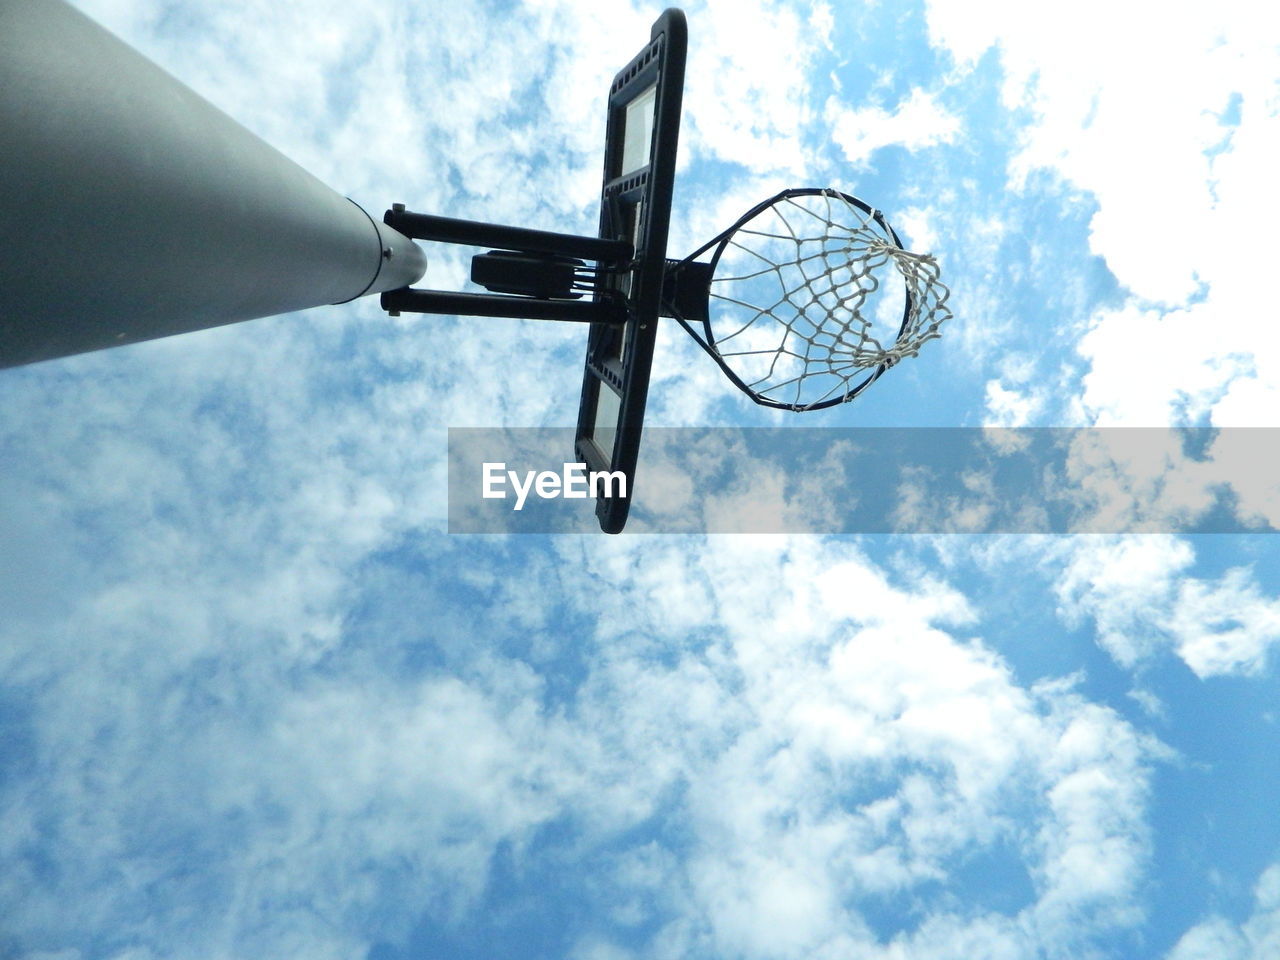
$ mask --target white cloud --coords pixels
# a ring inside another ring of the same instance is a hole
[[[1007,387],[999,380],[991,380],[986,383],[986,424],[991,426],[1006,427],[1024,427],[1034,424],[1036,415],[1043,406],[1043,396],[1034,389],[1018,385]]]
[[[1230,488],[1236,500],[1235,511],[1241,522],[1248,526],[1261,525],[1280,526],[1280,481],[1270,468],[1271,446],[1268,440],[1270,433],[1266,430],[1236,429],[1227,428],[1217,432],[1208,451],[1208,456],[1218,474],[1230,478]]]
[[[616,870],[593,881],[609,903],[630,905],[614,919],[660,928],[654,941],[762,957],[888,951],[861,915],[878,897],[911,896],[925,912],[900,930],[898,944],[926,943],[948,923],[969,943],[1008,936],[1068,955],[1076,937],[1131,924],[1145,855],[1144,809],[1151,749],[1123,720],[1060,684],[1024,689],[990,649],[952,635],[974,619],[964,597],[927,575],[899,583],[848,545],[798,538],[552,540],[555,557],[539,557],[512,579],[504,546],[481,552],[441,541],[427,547],[418,573],[389,580],[366,599],[386,619],[355,645],[344,629],[319,642],[254,626],[252,606],[194,627],[144,601],[148,576],[106,617],[103,598],[70,633],[93,639],[31,653],[33,638],[7,637],[6,649],[36,697],[47,779],[9,796],[7,843],[20,846],[41,824],[43,855],[60,868],[56,885],[24,873],[15,923],[49,932],[105,922],[167,952],[175,937],[198,936],[214,955],[269,948],[330,957],[358,950],[362,937],[401,938],[422,910],[441,922],[466,915],[486,888],[490,856],[503,843],[520,863],[543,824],[568,821],[578,854],[612,847],[634,830],[643,849],[621,847]],[[1000,850],[1027,879],[1030,899],[1015,916],[954,914],[947,884],[970,857]],[[544,664],[572,648],[584,672],[550,709],[545,696],[559,674],[502,652],[525,636]],[[481,633],[466,591],[499,597],[482,616],[500,619]],[[447,673],[401,666],[421,648],[446,659]],[[173,879],[172,843],[202,863],[201,871]],[[172,898],[138,913],[138,892],[166,882]],[[212,617],[222,592],[182,597],[194,614]],[[595,633],[566,631],[560,623],[587,618]],[[197,921],[184,913],[191,903],[213,903]],[[613,950],[608,939],[587,940],[581,950]],[[111,871],[126,871],[129,883],[107,883]],[[313,584],[311,597],[345,588]]]
[[[876,106],[852,109],[833,98],[826,103],[825,116],[831,127],[831,139],[841,147],[848,162],[856,166],[866,165],[876,150],[889,146],[901,146],[909,150],[918,150],[954,140],[960,129],[960,119],[938,103],[933,94],[918,88],[890,111]]]
[[[569,960],[632,960],[634,953],[616,944],[593,937],[582,941],[575,945],[569,956]]]
[[[909,207],[895,213],[893,217],[893,225],[909,249],[919,253],[930,253],[938,246],[939,238],[935,223],[939,212],[934,208]]]
[[[710,156],[741,166],[756,175],[781,172],[788,181],[803,182],[810,163],[801,137],[805,124],[812,119],[806,70],[823,40],[811,27],[806,11],[769,0],[711,0],[696,13],[686,77],[686,119],[682,143],[693,157]]]
[[[1199,677],[1235,673],[1256,674],[1263,670],[1270,648],[1280,642],[1280,599],[1263,597],[1248,569],[1237,568],[1227,572],[1215,585],[1189,579],[1180,583],[1177,601],[1168,627],[1176,638],[1178,653]]]
[[[1185,529],[1207,513],[1215,501],[1215,486],[1229,484],[1217,463],[1191,458],[1184,449],[1184,437],[1173,430],[1076,430],[1066,434],[1065,484],[1059,494],[1083,509],[1072,529],[1082,532],[1136,531],[1155,532]]]
[[[1237,427],[1270,425],[1265,408],[1242,409],[1239,404],[1251,390],[1256,393],[1258,381],[1258,354],[1267,351],[1266,340],[1257,338],[1247,317],[1240,327],[1223,323],[1223,305],[1216,300],[1164,311],[1130,303],[1116,310],[1104,310],[1095,315],[1076,346],[1079,352],[1091,365],[1083,380],[1083,399],[1092,423],[1102,426],[1151,426],[1199,424],[1209,420],[1218,425]],[[1234,390],[1234,407],[1217,407]],[[1223,417],[1234,409],[1238,415],[1228,420]]]
[[[1055,587],[1068,622],[1079,623],[1086,616],[1093,621],[1098,641],[1120,665],[1131,668],[1164,650],[1171,650],[1201,677],[1231,674],[1256,674],[1264,669],[1271,648],[1280,642],[1280,599],[1264,596],[1248,568],[1234,568],[1213,582],[1186,576],[1195,556],[1186,540],[1160,536],[1133,536],[1114,538],[1088,538],[1076,542]]]
[[[1280,216],[1280,194],[1264,158],[1280,127],[1280,101],[1274,81],[1280,62],[1274,39],[1280,32],[1275,9],[1238,1],[1196,6],[1171,17],[1158,5],[1093,2],[1045,10],[1003,1],[976,6],[935,0],[928,5],[929,35],[965,68],[994,46],[1005,70],[1004,99],[1007,107],[1027,109],[1033,118],[1010,170],[1012,188],[1023,189],[1029,172],[1047,168],[1096,198],[1097,211],[1090,225],[1090,245],[1132,297],[1124,308],[1098,311],[1080,350],[1094,367],[1086,381],[1085,408],[1101,421],[1156,426],[1212,412],[1213,422],[1230,426],[1271,423],[1276,405],[1268,402],[1280,353],[1280,338],[1259,305],[1271,301],[1269,271],[1258,226]]]
[[[692,849],[681,875],[666,878],[686,889],[688,919],[707,926],[704,951],[752,956],[841,956],[852,951],[874,956],[916,943],[949,956],[930,933],[947,924],[996,953],[990,937],[1016,955],[1029,940],[1067,956],[1082,928],[1107,929],[1136,921],[1135,890],[1144,869],[1146,772],[1153,749],[1112,712],[1088,703],[1062,683],[1026,691],[1014,683],[1004,663],[979,644],[959,642],[935,624],[964,624],[972,615],[960,597],[937,583],[897,586],[848,547],[798,539],[737,537],[728,542],[667,541],[645,548],[608,544],[614,564],[606,579],[618,593],[595,593],[612,672],[649,657],[650,630],[677,628],[684,637],[708,637],[709,646],[662,673],[661,695],[630,666],[600,699],[614,705],[619,689],[643,693],[624,714],[637,771],[680,770]],[[978,851],[1009,846],[1037,893],[1017,917],[951,916],[945,892],[936,902],[928,892]],[[907,894],[923,905],[919,926],[908,923],[891,948],[880,942],[861,916],[861,903]],[[686,586],[653,612],[631,604],[630,595],[651,589],[649,582]],[[1034,806],[1037,833],[1014,810],[1027,802]],[[667,754],[675,741],[694,748],[679,761]],[[635,633],[614,633],[623,621]]]
[[[1266,960],[1280,953],[1280,864],[1263,871],[1254,890],[1254,911],[1242,924],[1237,925],[1220,916],[1212,916],[1188,930],[1167,956],[1167,960]]]
[[[1140,689],[1135,689],[1128,692],[1127,696],[1140,706],[1148,716],[1163,720],[1168,719],[1168,709],[1165,703],[1155,694],[1148,690]]]
[[[1038,838],[1046,847],[1045,865],[1041,868],[1046,888],[1035,908],[1036,923],[1068,929],[1079,912],[1094,913],[1095,922],[1120,927],[1134,923],[1141,916],[1141,907],[1134,898],[1146,851],[1145,823],[1141,815],[1147,785],[1145,778],[1127,779],[1129,771],[1139,768],[1151,746],[1120,724],[1108,710],[1081,702],[1044,763],[1056,781],[1047,792],[1054,816]]]
[[[1247,945],[1237,930],[1224,918],[1214,918],[1200,923],[1184,934],[1168,957],[1168,960],[1247,960],[1250,952]]]

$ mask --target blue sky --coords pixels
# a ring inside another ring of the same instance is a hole
[[[5,372],[0,395],[0,956],[37,960],[200,958],[745,958],[1266,960],[1280,955],[1280,820],[1276,816],[1280,552],[1271,536],[447,536],[446,428],[573,424],[585,333],[566,324],[386,315],[359,302]],[[1280,203],[1271,161],[1280,137],[1280,19],[1254,5],[774,2],[690,3],[690,57],[671,249],[692,249],[762,198],[793,185],[838,186],[883,209],[911,248],[939,257],[955,311],[942,336],[847,407],[800,417],[752,407],[672,324],[660,331],[648,422],[664,426],[1277,426],[1280,361],[1268,250]],[[643,42],[660,7],[619,2],[438,3],[83,0],[84,10],[338,190],[363,203],[587,233],[594,231],[607,81]],[[462,286],[463,255],[432,248],[428,283]],[[1277,523],[1275,489],[1242,484],[1249,509]]]

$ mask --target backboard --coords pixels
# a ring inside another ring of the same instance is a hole
[[[630,241],[636,253],[629,269],[601,272],[593,295],[596,301],[621,300],[628,310],[625,324],[592,323],[589,335],[575,443],[576,456],[591,471],[620,472],[626,479],[626,496],[600,497],[595,508],[603,532],[620,533],[627,519],[638,457],[662,293],[687,49],[687,28],[683,12],[668,8],[653,25],[650,43],[615,76],[609,91],[599,238]]]

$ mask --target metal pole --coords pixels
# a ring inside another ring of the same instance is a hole
[[[411,285],[425,273],[425,255],[412,241],[371,217],[62,0],[0,0],[0,329],[0,368],[12,366],[338,302]]]

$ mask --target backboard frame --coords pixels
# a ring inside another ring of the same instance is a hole
[[[626,324],[593,323],[589,332],[574,452],[589,471],[621,472],[626,478],[626,495],[597,499],[596,513],[603,532],[619,533],[626,522],[632,497],[662,296],[687,52],[687,25],[682,11],[668,8],[652,26],[650,43],[615,76],[609,91],[599,236],[603,240],[628,240],[634,244],[635,258],[625,269],[602,272],[592,296],[597,303],[621,300],[627,306]],[[643,164],[635,152],[644,149]]]

